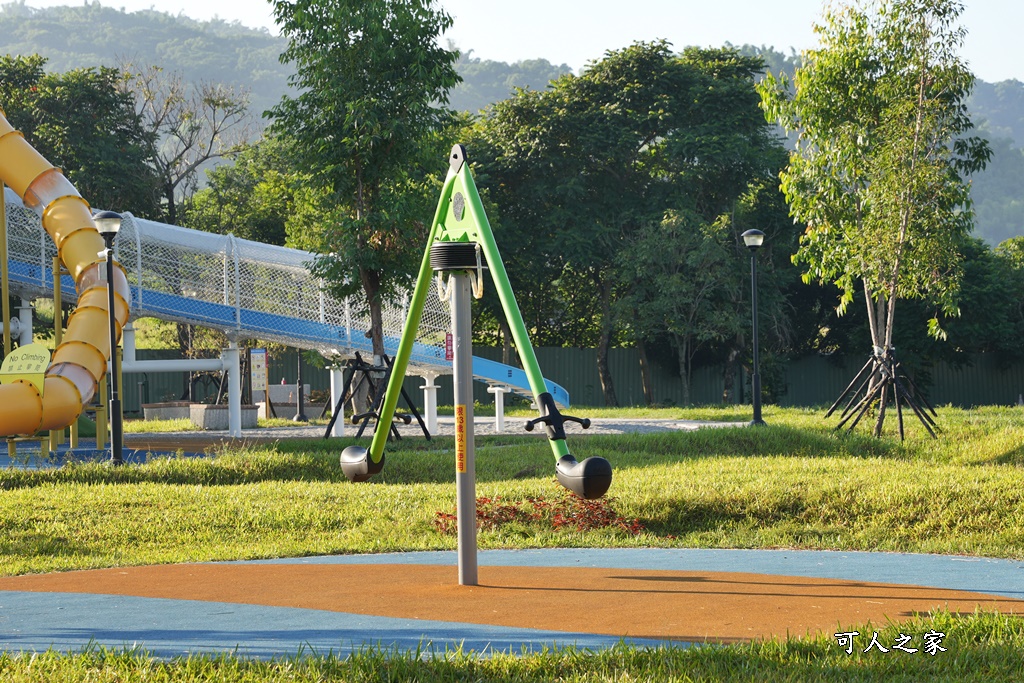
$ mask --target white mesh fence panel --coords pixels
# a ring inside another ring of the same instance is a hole
[[[133,318],[152,317],[221,330],[233,339],[258,339],[316,350],[328,356],[352,357],[357,351],[367,358],[372,354],[372,342],[366,335],[370,325],[365,299],[358,295],[338,299],[325,292],[322,283],[310,274],[311,253],[149,221],[126,214],[115,244],[115,258],[125,268],[132,291],[131,313]],[[28,298],[52,296],[53,284],[51,266],[56,249],[41,227],[38,214],[25,208],[16,194],[8,189],[6,194],[11,285],[15,294]],[[451,373],[451,362],[444,360],[444,339],[452,324],[448,304],[440,301],[432,280],[410,365],[414,369],[435,373]],[[397,304],[386,304],[382,312],[386,352],[394,356],[406,319],[409,295]],[[73,289],[70,279],[65,277],[62,286]]]

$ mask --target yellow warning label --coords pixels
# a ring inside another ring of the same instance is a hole
[[[456,442],[456,463],[457,473],[467,473],[467,443],[466,420],[466,405],[455,405],[455,412]]]
[[[34,343],[19,347],[6,357],[0,367],[0,383],[5,384],[12,383],[18,380],[24,380],[31,383],[42,393],[45,372],[50,361],[51,353],[47,347],[41,344]]]

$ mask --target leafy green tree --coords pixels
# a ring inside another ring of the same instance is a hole
[[[979,239],[969,239],[962,247],[964,276],[960,292],[960,313],[942,324],[948,331],[946,342],[929,354],[932,360],[944,360],[952,364],[961,363],[978,353],[993,353],[1005,362],[1024,356],[1024,348],[1021,344],[1022,320],[1022,269],[1014,261],[1012,241],[1007,242],[999,249],[994,250]]]
[[[8,118],[45,157],[60,168],[92,206],[130,211],[144,215],[152,213],[156,204],[156,178],[145,162],[153,149],[153,139],[142,126],[131,99],[119,93],[116,87],[120,76],[116,70],[103,67],[96,69],[77,69],[64,73],[45,72],[46,59],[36,54],[25,57],[0,56],[0,103]]]
[[[1008,316],[1013,328],[1009,335],[1001,339],[1009,348],[1009,356],[1016,358],[1024,357],[1024,347],[1019,340],[1024,339],[1024,236],[1018,236],[1002,242],[994,251],[995,255],[1003,265],[1005,275],[1003,279],[1007,283],[1008,295],[1005,300],[1008,304]]]
[[[725,220],[710,224],[696,214],[671,211],[660,223],[647,226],[624,256],[623,273],[634,284],[620,302],[633,314],[632,324],[639,339],[653,338],[663,332],[670,335],[678,357],[684,404],[690,404],[690,382],[694,358],[703,345],[733,337],[747,324],[740,310],[732,305],[738,284],[736,260],[731,249],[732,236]]]
[[[775,144],[758,109],[753,77],[761,68],[760,59],[740,57],[734,50],[689,50],[674,56],[666,42],[632,45],[590,65],[580,76],[564,75],[543,91],[522,91],[498,105],[474,128],[471,158],[482,159],[478,178],[499,210],[496,232],[518,292],[569,278],[574,291],[590,294],[588,322],[598,347],[598,370],[607,404],[617,403],[607,361],[608,349],[629,330],[637,329],[634,315],[618,304],[636,284],[635,274],[624,279],[620,260],[640,240],[650,238],[670,210],[700,221],[683,220],[678,227],[702,234],[728,212],[755,177],[769,178],[778,168],[769,164]],[[653,244],[632,256],[639,260],[655,254]],[[553,327],[550,316],[537,314],[538,325]],[[657,279],[662,273],[646,269],[643,276]],[[582,343],[582,334],[568,343]]]
[[[793,217],[809,225],[796,257],[806,268],[805,279],[834,282],[841,290],[840,311],[852,301],[856,288],[863,286],[873,347],[877,356],[887,355],[893,344],[896,304],[902,298],[922,298],[933,302],[947,313],[955,312],[961,265],[959,246],[971,229],[972,219],[964,175],[982,169],[989,152],[982,139],[965,137],[973,126],[964,106],[974,78],[957,54],[965,32],[956,25],[963,4],[952,0],[885,0],[866,6],[865,2],[826,10],[823,23],[815,28],[822,46],[807,53],[793,80],[793,94],[789,96],[787,79],[767,76],[760,89],[767,118],[799,133],[796,149],[781,180]],[[928,323],[933,334],[942,335],[937,315]],[[878,433],[884,414],[884,400],[879,412]]]
[[[196,193],[187,208],[186,221],[189,227],[221,234],[231,233],[240,238],[283,246],[287,240],[286,226],[294,210],[296,186],[303,182],[304,176],[299,173],[288,140],[270,136],[242,148],[235,156],[232,164],[223,164],[207,172],[207,186]]]
[[[273,0],[274,15],[289,44],[281,59],[298,70],[291,82],[301,94],[285,98],[269,112],[274,130],[293,139],[300,164],[310,172],[311,184],[304,204],[315,209],[298,213],[289,231],[301,245],[321,253],[314,270],[343,295],[361,288],[369,302],[374,353],[383,354],[381,302],[409,281],[416,254],[422,253],[423,226],[435,197],[426,190],[424,166],[437,170],[449,149],[433,135],[448,121],[448,92],[459,80],[453,66],[457,55],[440,47],[436,41],[453,20],[431,0]]]

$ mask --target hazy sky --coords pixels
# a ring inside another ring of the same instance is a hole
[[[556,64],[566,63],[576,71],[589,61],[601,58],[606,50],[624,47],[637,40],[668,39],[677,50],[689,45],[710,46],[753,44],[772,46],[783,53],[813,47],[816,43],[811,25],[821,17],[822,0],[653,0],[439,0],[456,21],[448,36],[463,50],[472,50],[475,57],[507,61],[542,57]],[[1024,3],[1016,0],[966,0],[961,20],[968,33],[963,53],[978,78],[992,82],[1014,78],[1024,81],[1024,63],[1014,48],[1024,21]],[[275,31],[268,0],[101,0],[101,4],[131,11],[153,9],[200,19],[218,18]],[[64,0],[26,0],[29,7],[39,7],[78,4]]]

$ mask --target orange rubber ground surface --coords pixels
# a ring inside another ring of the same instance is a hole
[[[835,632],[841,627],[902,620],[940,607],[967,614],[979,609],[1024,615],[1024,601],[947,589],[758,574],[653,570],[480,566],[478,586],[458,586],[456,567],[446,565],[200,564],[186,564],[94,570],[0,578],[0,590],[110,594],[304,608],[421,620],[437,620],[695,642],[733,642],[764,638]]]

